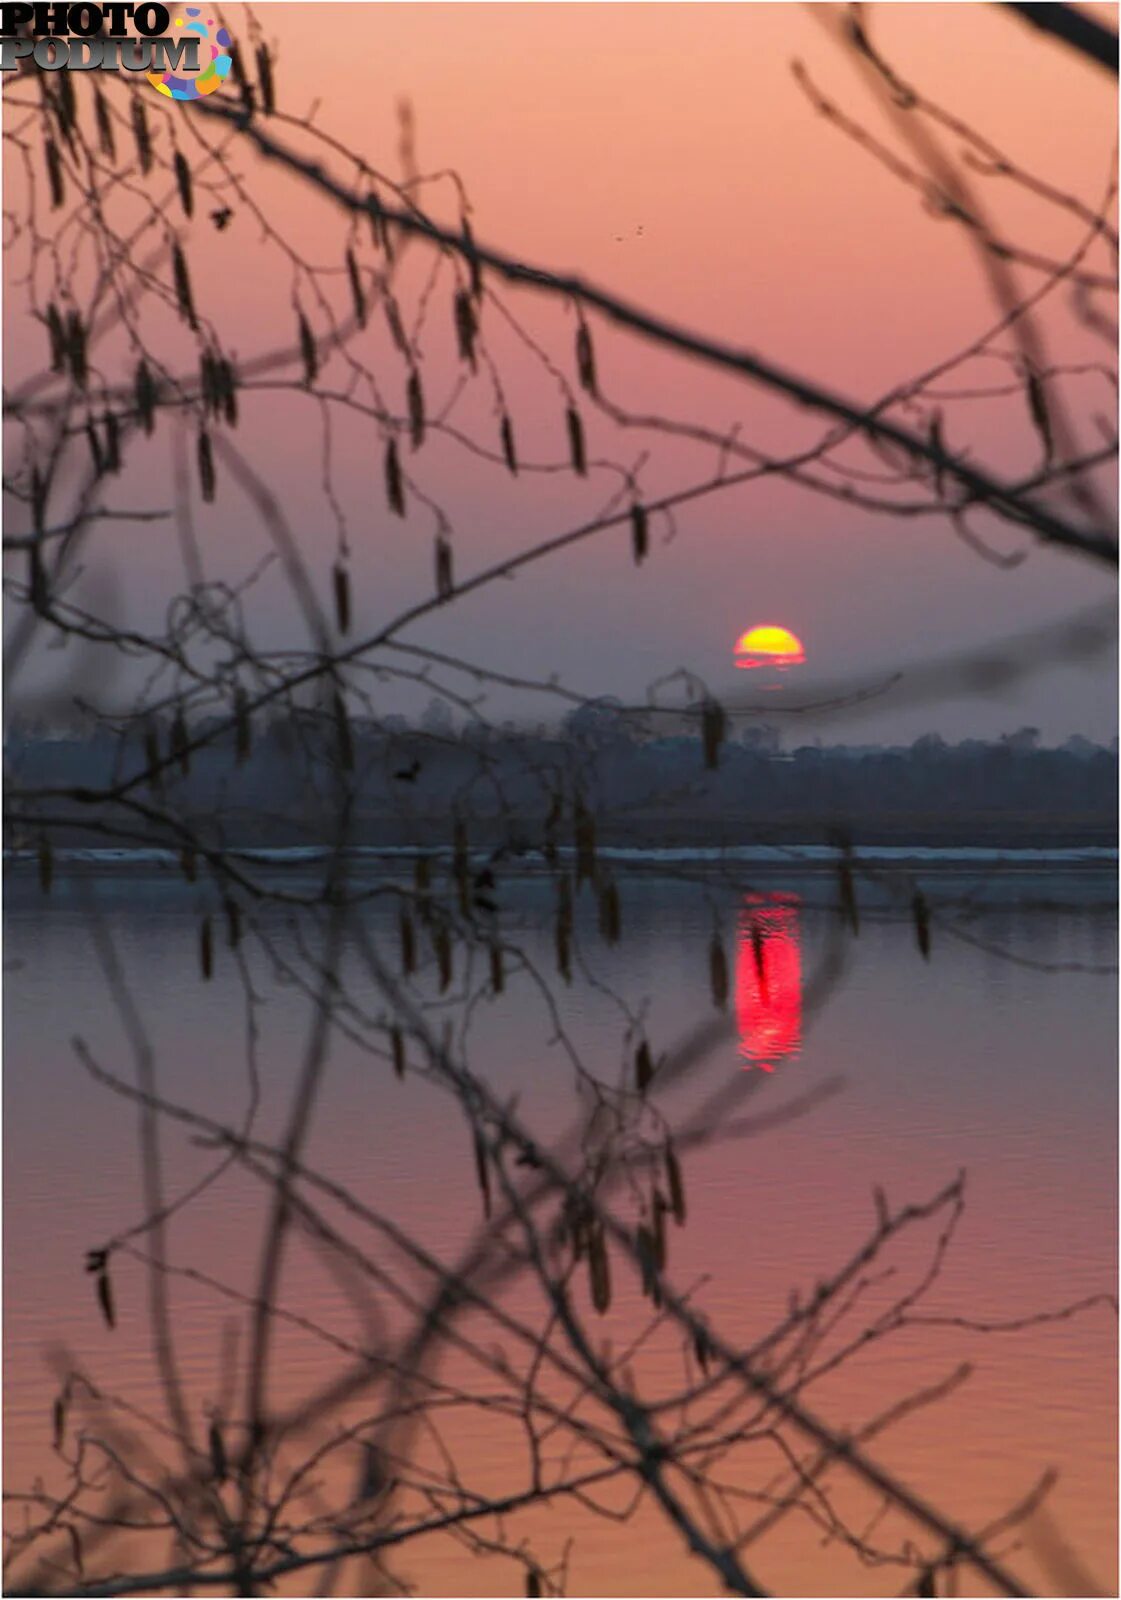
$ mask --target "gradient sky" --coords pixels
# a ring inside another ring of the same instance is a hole
[[[576,271],[679,323],[745,346],[866,402],[974,337],[995,319],[985,286],[959,229],[925,215],[917,198],[818,117],[793,81],[791,62],[802,59],[823,91],[882,135],[888,128],[860,77],[808,8],[791,5],[260,5],[255,12],[277,52],[281,103],[368,154],[373,165],[397,174],[398,101],[412,102],[421,171],[455,167],[471,198],[476,236],[538,264]],[[518,673],[559,676],[586,693],[638,697],[655,677],[688,666],[719,692],[743,690],[730,658],[736,637],[758,621],[787,624],[804,640],[813,681],[858,679],[1063,616],[1112,593],[1109,577],[1074,559],[1036,549],[1015,571],[994,570],[963,546],[941,518],[899,523],[768,480],[683,511],[672,538],[657,524],[649,561],[636,573],[623,532],[560,555],[421,624],[407,637]],[[893,4],[872,7],[872,35],[902,75],[973,123],[1029,169],[1095,203],[1108,183],[1117,109],[1110,79],[988,6]],[[617,487],[610,474],[522,476],[516,483],[435,440],[408,467],[452,516],[457,574],[466,575],[599,509]],[[798,724],[797,738],[909,739],[933,726],[951,738],[1036,724],[1048,739],[1115,733],[1115,659],[1042,672],[1000,697],[910,708],[886,700],[842,726]],[[341,418],[332,439],[336,489],[351,542],[358,626],[373,624],[431,591],[432,520],[415,504],[405,525],[386,515],[380,473],[382,443],[371,425]],[[728,427],[766,448],[786,449],[816,436],[813,420],[750,388],[593,324],[602,388],[623,406]],[[186,232],[198,293],[241,359],[293,337],[293,273],[240,206],[220,236],[201,214]],[[316,407],[288,397],[248,397],[239,438],[288,509],[325,598],[338,528],[320,487],[322,432]],[[129,616],[157,617],[181,568],[169,526],[120,526],[90,579]],[[564,461],[563,405],[555,386],[534,373],[488,307],[485,331],[493,335],[525,461]],[[339,225],[303,187],[241,162],[270,219],[312,262],[335,269],[339,306],[346,304]],[[1015,401],[952,412],[951,439],[1002,472],[1031,471],[1038,446]],[[590,453],[632,462],[651,449],[642,484],[651,495],[711,470],[714,452],[613,430],[588,417]],[[216,505],[195,510],[208,570],[234,576],[261,554],[264,539],[233,483],[222,480]],[[1006,232],[1056,255],[1074,248],[1082,225],[993,182],[985,190]],[[505,301],[571,376],[572,314],[523,290]],[[455,379],[446,276],[434,292],[424,385],[433,398]],[[171,428],[162,422],[127,486],[135,504],[168,503]],[[280,583],[269,578],[258,589],[254,628],[262,645],[291,640],[291,612]],[[1059,304],[1044,322],[1055,360],[1100,362],[1103,354]],[[492,399],[479,379],[455,413],[465,428],[493,437]],[[405,378],[386,341],[366,350],[398,406]],[[1114,415],[1110,388],[1095,375],[1080,379],[1079,411]],[[8,317],[8,370],[21,367],[25,332]],[[455,218],[450,182],[428,191],[437,215]],[[1009,532],[995,533],[1000,549],[1029,548]]]

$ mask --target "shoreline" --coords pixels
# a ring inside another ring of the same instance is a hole
[[[915,843],[903,845],[853,845],[852,863],[866,868],[941,870],[981,869],[1008,872],[1072,871],[1117,876],[1119,849],[1100,845],[1045,846],[933,845]],[[689,866],[694,868],[744,866],[763,871],[834,874],[840,854],[832,845],[793,844],[694,846],[600,845],[595,857],[616,869]],[[53,849],[56,866],[109,871],[151,867],[181,873],[180,854],[162,847],[112,847],[73,845]],[[313,867],[332,857],[329,846],[263,846],[230,847],[217,853],[234,864],[275,868]],[[417,844],[350,845],[345,854],[356,865],[409,865],[419,857],[451,861],[452,853],[445,845]],[[505,874],[536,876],[550,871],[550,860],[537,848],[507,854],[474,847],[468,852],[470,861],[478,866],[499,861]],[[2,852],[5,869],[37,869],[38,855],[35,849],[6,847]],[[575,862],[576,850],[565,845],[556,849],[555,860]]]

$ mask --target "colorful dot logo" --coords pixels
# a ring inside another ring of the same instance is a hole
[[[231,39],[227,28],[216,25],[213,17],[202,20],[202,7],[185,7],[183,16],[175,17],[174,27],[200,36],[199,57],[203,67],[195,77],[182,77],[169,68],[161,73],[147,73],[148,80],[157,91],[170,98],[182,101],[196,100],[219,89],[231,69],[230,47]]]

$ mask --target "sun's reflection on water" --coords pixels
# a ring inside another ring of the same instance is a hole
[[[802,969],[799,918],[800,899],[796,894],[750,894],[745,897],[737,925],[736,1006],[741,1055],[747,1064],[771,1072],[780,1061],[799,1055],[802,1037]]]

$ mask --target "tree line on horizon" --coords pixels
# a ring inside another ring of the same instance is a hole
[[[350,721],[354,766],[353,843],[428,843],[433,832],[443,837],[449,815],[462,816],[479,842],[520,854],[570,842],[580,806],[595,816],[600,840],[661,845],[749,842],[763,829],[786,842],[830,842],[841,829],[859,842],[1112,843],[1116,829],[1118,781],[1116,750],[1075,735],[1056,748],[1042,745],[1038,728],[1025,727],[995,740],[968,738],[952,744],[933,732],[902,746],[794,744],[786,750],[776,727],[755,723],[722,739],[716,763],[701,730],[638,729],[621,716],[570,714],[559,728],[454,724],[443,702],[434,701],[416,726],[402,716]],[[317,712],[273,719],[239,751],[236,730],[214,734],[199,725],[202,745],[165,774],[164,789],[184,814],[211,818],[214,846],[320,843],[315,791],[334,760],[334,727]],[[56,794],[75,831],[82,832],[87,810],[78,797],[84,791],[103,793],[147,770],[149,742],[175,750],[177,730],[168,719],[123,739],[116,729],[98,726],[49,737],[31,724],[9,726],[5,760],[21,781]],[[162,839],[122,813],[117,844],[160,844]]]

